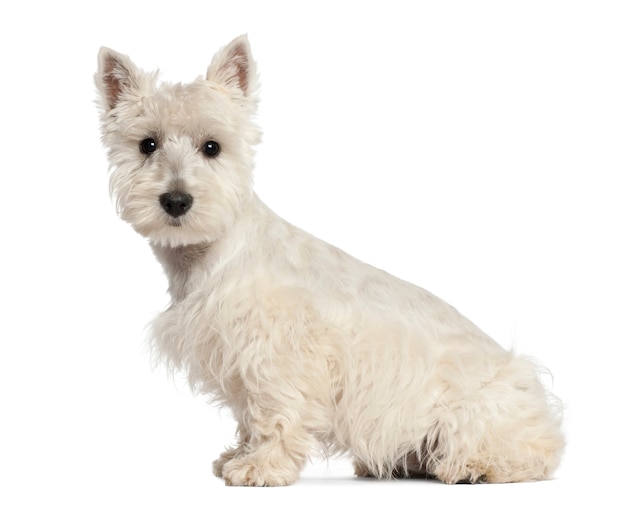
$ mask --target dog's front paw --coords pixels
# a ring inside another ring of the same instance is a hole
[[[251,456],[247,456],[243,458],[235,458],[222,465],[221,474],[227,486],[285,486],[294,482],[297,478],[298,472],[294,472],[287,467],[281,469],[270,466],[266,463],[261,464]]]
[[[239,448],[231,448],[220,454],[220,456],[217,460],[213,461],[213,469],[214,475],[220,478],[224,477],[223,476],[223,470],[225,465],[234,458],[236,457],[239,452]]]

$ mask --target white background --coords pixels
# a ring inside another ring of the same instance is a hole
[[[372,503],[495,505],[549,505],[587,497],[596,505],[620,502],[616,493],[623,477],[624,419],[625,266],[626,11],[622,2],[591,1],[355,2],[254,2],[170,2],[10,2],[0,8],[1,249],[0,412],[0,505],[120,506],[323,503],[330,505]],[[566,405],[567,453],[554,481],[522,485],[446,486],[433,481],[376,481],[352,479],[350,466],[341,460],[314,461],[293,487],[273,489],[228,488],[211,474],[211,462],[232,438],[234,428],[229,415],[190,395],[183,382],[172,383],[161,370],[152,371],[144,343],[144,325],[167,304],[165,280],[145,241],[117,218],[108,197],[106,160],[100,145],[92,77],[100,44],[128,54],[144,69],[162,68],[164,78],[185,81],[204,73],[215,49],[247,31],[263,81],[259,121],[266,135],[257,156],[256,187],[265,202],[285,218],[366,261],[431,290],[454,305],[504,345],[539,358],[553,373],[555,391]]]

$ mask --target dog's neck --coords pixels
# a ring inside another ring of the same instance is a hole
[[[217,273],[233,263],[233,259],[245,258],[252,250],[258,254],[259,244],[259,238],[265,237],[267,228],[277,224],[283,227],[285,222],[277,216],[254,194],[241,210],[233,224],[224,235],[213,241],[174,247],[150,243],[157,259],[163,266],[169,282],[169,292],[174,304],[182,300],[199,285],[205,283],[212,274]]]
[[[151,245],[156,256],[159,261],[163,266],[169,282],[169,293],[174,303],[183,299],[189,293],[190,287],[189,280],[194,267],[199,263],[204,261],[211,248],[211,244],[207,243],[201,243],[174,247],[162,246],[153,244]]]

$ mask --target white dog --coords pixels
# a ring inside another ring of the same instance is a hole
[[[224,452],[214,464],[214,472],[231,485],[271,486],[292,484],[314,449],[352,456],[357,476],[396,477],[429,474],[447,483],[527,481],[548,478],[558,465],[564,444],[558,400],[544,390],[532,362],[505,350],[453,308],[430,293],[361,262],[282,220],[262,203],[252,189],[253,149],[262,135],[253,120],[256,110],[258,81],[247,38],[243,35],[215,54],[206,76],[187,84],[157,83],[157,74],[140,71],[127,57],[102,47],[96,81],[100,97],[102,135],[112,167],[111,186],[121,217],[148,239],[169,280],[171,306],[154,321],[151,330],[154,347],[172,368],[186,372],[192,388],[229,407],[238,422],[238,445]]]

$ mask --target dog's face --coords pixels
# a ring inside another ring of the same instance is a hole
[[[216,240],[232,224],[242,205],[252,194],[253,147],[260,139],[260,132],[252,121],[256,108],[256,77],[247,39],[241,36],[216,54],[205,77],[188,84],[158,84],[156,74],[142,72],[125,56],[105,48],[101,49],[96,84],[100,94],[102,136],[112,168],[110,187],[121,217],[154,243],[167,246],[179,246]]]

